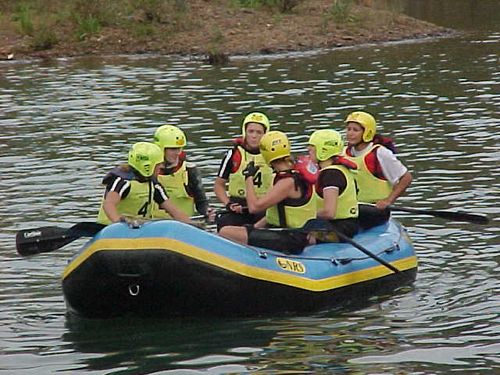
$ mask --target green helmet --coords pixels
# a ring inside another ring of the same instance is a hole
[[[163,158],[164,159],[162,150],[155,144],[148,142],[138,142],[133,145],[129,152],[128,157],[128,164],[143,176],[146,177],[150,177],[153,175],[156,165],[163,162]]]
[[[262,125],[265,129],[265,133],[267,133],[270,129],[270,123],[268,118],[264,113],[260,112],[252,112],[247,115],[244,119],[243,123],[242,124],[242,136],[245,137],[246,133],[246,125],[249,123],[257,123]]]
[[[341,136],[339,132],[334,130],[328,129],[316,130],[318,131],[313,132],[309,139],[308,144],[316,147],[315,148],[317,161],[324,161],[334,156],[338,155],[342,153],[344,147],[344,143]]]
[[[154,143],[160,147],[163,151],[166,148],[180,148],[185,147],[187,142],[186,137],[183,131],[177,127],[173,125],[164,125],[159,127],[156,131],[154,135]]]
[[[362,137],[364,142],[368,142],[372,141],[376,133],[376,121],[374,117],[370,114],[366,112],[361,111],[357,111],[349,114],[346,119],[345,123],[351,122],[355,122],[362,126],[364,130]]]

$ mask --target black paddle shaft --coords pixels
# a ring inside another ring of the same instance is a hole
[[[333,226],[328,220],[318,219],[311,219],[305,223],[305,224],[300,230],[307,232],[321,231],[322,232],[332,232],[336,234],[338,238],[351,245],[361,251],[366,255],[370,257],[386,267],[396,274],[401,272],[395,267],[367,249],[357,242],[352,239],[341,232],[333,228]]]
[[[344,234],[334,229],[332,225],[328,220],[320,219],[311,219],[306,222],[302,228],[269,228],[266,230],[281,231],[287,231],[307,233],[316,232],[326,232],[335,233],[337,237],[361,251],[366,255],[370,257],[390,270],[395,273],[401,273],[401,271],[395,267],[367,249],[360,244]]]

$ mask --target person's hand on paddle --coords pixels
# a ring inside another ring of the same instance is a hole
[[[119,222],[127,224],[129,227],[136,228],[141,226],[145,221],[146,220],[141,220],[136,218],[125,216],[120,216],[119,221]]]
[[[236,213],[241,214],[245,212],[246,208],[239,203],[233,202],[228,202],[226,205],[226,209],[227,211]]]
[[[255,166],[255,165],[254,161],[251,161],[242,172],[245,178],[245,180],[249,178],[253,178],[257,173],[259,169],[259,166]]]
[[[384,210],[393,203],[390,199],[386,198],[386,199],[381,200],[377,202],[376,202],[375,206],[380,210]]]
[[[205,215],[204,215],[207,222],[208,223],[214,223],[215,221],[216,216],[216,212],[214,208],[210,207],[208,207],[206,212]]]

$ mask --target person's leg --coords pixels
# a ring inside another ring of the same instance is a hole
[[[219,235],[227,239],[243,244],[247,244],[248,242],[247,228],[244,226],[229,226],[229,225],[221,228],[219,232]]]
[[[337,235],[337,231],[341,233],[348,237],[352,238],[357,232],[358,234],[359,226],[358,219],[341,219],[337,220],[330,221],[330,225],[332,230],[321,232],[314,232],[314,236],[317,243],[343,242]]]
[[[335,220],[331,222],[334,229],[339,232],[351,238],[356,234],[358,233],[359,229],[359,224],[358,219],[342,219],[340,220]]]
[[[217,231],[219,232],[223,227],[228,226],[242,226],[251,223],[251,218],[249,218],[248,214],[239,214],[232,212],[225,212],[217,215],[216,217]]]
[[[359,224],[362,229],[368,229],[375,226],[380,225],[388,221],[390,217],[390,209],[381,210],[372,205],[363,204],[359,204]]]
[[[280,251],[289,254],[297,254],[302,252],[303,248],[308,245],[307,234],[303,233],[286,231],[287,230],[279,231],[273,231],[266,229],[255,229],[253,228],[248,230],[248,244],[253,246]]]

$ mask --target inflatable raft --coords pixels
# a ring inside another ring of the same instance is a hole
[[[146,223],[135,229],[123,223],[111,224],[85,244],[65,268],[62,281],[63,291],[69,311],[85,317],[105,318],[129,314],[141,316],[231,315],[238,316],[293,312],[317,311],[337,307],[347,302],[363,300],[413,282],[417,272],[417,259],[413,247],[405,229],[394,220],[360,233],[353,240],[397,269],[396,273],[348,243],[326,243],[309,246],[299,255],[289,255],[271,250],[241,245],[183,223],[165,220]]]

